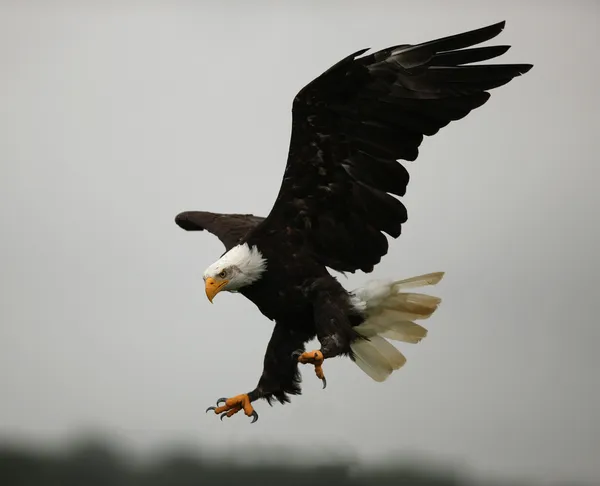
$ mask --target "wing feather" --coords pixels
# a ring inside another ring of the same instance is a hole
[[[186,231],[201,231],[205,230],[217,236],[228,250],[236,245],[252,230],[262,222],[265,218],[248,214],[226,214],[198,211],[186,211],[177,215],[175,219],[176,224]]]
[[[498,35],[504,28],[504,21],[480,29],[415,45],[399,45],[369,54],[364,49],[344,58],[302,89],[293,100],[292,134],[287,164],[279,194],[267,219],[255,229],[250,237],[288,239],[311,251],[317,261],[338,271],[371,271],[389,249],[384,233],[394,238],[398,237],[407,218],[406,207],[393,195],[404,196],[409,179],[408,171],[397,160],[415,160],[424,137],[433,135],[453,121],[461,119],[486,102],[491,95],[487,92],[530,70],[531,64],[470,64],[495,58],[505,53],[510,46],[472,47]]]

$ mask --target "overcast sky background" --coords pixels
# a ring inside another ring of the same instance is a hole
[[[600,480],[600,405],[598,296],[600,104],[599,85],[600,6],[597,2],[481,1],[191,2],[56,2],[0,1],[0,438],[52,444],[85,430],[98,430],[140,452],[179,442],[223,452],[227,447],[298,446],[313,452],[341,449],[368,463],[390,456],[403,458],[424,457],[463,466],[470,472],[547,479]],[[486,105],[423,142],[418,161],[407,164],[412,179],[405,199],[410,221],[374,273],[351,275],[344,283],[350,290],[372,278],[401,278],[443,269],[448,274],[431,292],[445,301],[428,324],[430,336],[418,346],[401,345],[409,363],[382,385],[372,381],[347,359],[325,363],[329,386],[324,392],[310,367],[305,370],[304,394],[285,407],[256,403],[261,419],[252,427],[244,415],[222,422],[203,411],[218,398],[248,391],[256,385],[272,326],[249,301],[238,295],[220,295],[211,306],[203,293],[202,271],[222,253],[221,243],[210,234],[186,233],[173,224],[175,213],[190,209],[267,214],[278,192],[288,150],[291,101],[298,90],[336,61],[361,48],[420,42],[506,20],[507,28],[494,43],[513,45],[501,62],[534,62],[533,71],[496,91]]]

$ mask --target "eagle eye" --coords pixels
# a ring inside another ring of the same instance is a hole
[[[227,274],[226,270],[221,270],[223,271],[219,272],[218,277],[221,278],[225,278],[225,277]]]

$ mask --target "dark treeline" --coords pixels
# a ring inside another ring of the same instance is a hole
[[[466,484],[449,471],[445,474],[436,469],[409,469],[390,466],[379,469],[357,472],[351,463],[338,462],[327,466],[322,465],[316,466],[285,464],[284,458],[280,464],[256,464],[248,466],[222,461],[193,456],[183,453],[164,454],[160,458],[142,463],[128,460],[113,449],[103,444],[96,443],[83,445],[64,451],[44,452],[16,446],[0,446],[0,485],[5,486],[193,486],[230,485],[234,486],[275,485],[305,486],[309,485],[337,485],[341,486],[376,485],[461,486]],[[494,482],[498,486],[502,483]]]

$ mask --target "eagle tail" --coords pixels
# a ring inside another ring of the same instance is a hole
[[[375,381],[382,382],[394,371],[402,367],[407,359],[389,340],[411,343],[419,343],[427,334],[427,329],[413,321],[427,319],[433,314],[441,302],[440,298],[424,294],[403,291],[407,289],[437,284],[443,278],[444,272],[438,272],[396,281],[370,281],[363,287],[352,292],[353,303],[366,317],[363,323],[355,327],[356,331],[367,339],[355,340],[351,346],[355,363],[369,376]]]

